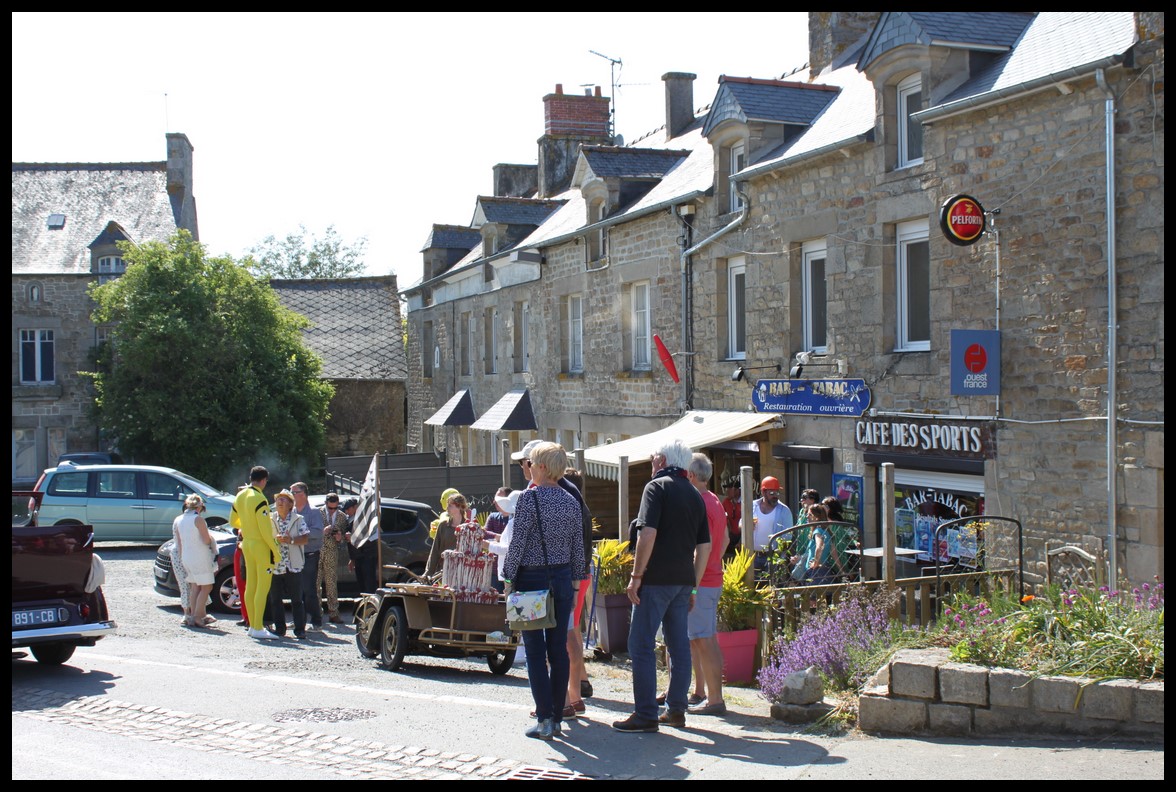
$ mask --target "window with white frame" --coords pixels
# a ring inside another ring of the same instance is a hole
[[[104,284],[116,278],[125,273],[125,263],[122,257],[118,256],[103,256],[98,259],[98,264],[99,284]]]
[[[631,334],[632,354],[631,365],[633,370],[649,370],[651,366],[650,346],[651,342],[651,326],[650,313],[649,282],[634,283],[630,288],[631,296]]]
[[[928,220],[923,219],[898,224],[896,228],[898,308],[897,348],[901,351],[926,351],[930,349],[930,266]]]
[[[802,306],[803,348],[823,354],[827,352],[827,303],[826,280],[826,260],[827,248],[825,240],[815,240],[802,244]]]
[[[484,312],[484,356],[485,374],[497,374],[497,310],[493,307],[487,307]]]
[[[602,227],[590,232],[587,236],[586,255],[589,263],[607,258],[607,229]],[[607,208],[605,198],[597,198],[591,202],[588,214],[588,224],[593,224],[605,219]]]
[[[733,175],[744,169],[746,163],[745,144],[741,142],[733,145],[729,148],[728,176]],[[734,212],[743,209],[743,203],[736,189],[734,182],[729,182],[729,211]]]
[[[34,478],[40,472],[36,457],[36,443],[35,428],[13,428],[12,433],[12,472],[13,478]]]
[[[572,295],[567,298],[567,372],[577,373],[584,371],[583,350],[583,301],[581,295]]]
[[[728,359],[744,360],[746,356],[746,330],[745,326],[746,304],[746,257],[736,257],[728,260],[727,275],[727,310],[728,316],[727,339],[728,337],[727,354]]]
[[[519,301],[514,304],[514,372],[529,372],[529,353],[528,340],[529,332],[529,301]]]
[[[43,329],[21,329],[20,334],[21,383],[55,383],[54,356],[54,331]]]
[[[923,134],[921,124],[911,116],[922,109],[921,76],[917,73],[902,80],[897,87],[897,167],[902,168],[923,163]]]
[[[461,314],[458,328],[461,374],[467,376],[472,375],[472,351],[474,347],[474,333],[472,313],[466,312]]]

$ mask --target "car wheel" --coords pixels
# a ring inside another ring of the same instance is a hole
[[[487,656],[487,660],[490,671],[495,675],[506,675],[513,665],[516,654],[516,649],[512,649],[494,652]]]
[[[233,614],[240,613],[240,599],[232,566],[228,566],[221,570],[215,578],[212,593],[212,609],[220,613]]]
[[[60,665],[66,662],[73,654],[76,648],[74,645],[61,643],[37,644],[30,647],[32,653],[38,662],[47,665]]]
[[[388,609],[384,618],[380,644],[381,663],[387,670],[396,671],[400,668],[407,649],[407,628],[405,611],[402,604],[392,604]]]
[[[354,616],[356,631],[355,639],[358,650],[363,657],[374,658],[380,655],[378,651],[369,648],[369,640],[377,625],[378,609],[376,603],[368,597],[362,597],[356,608]]]

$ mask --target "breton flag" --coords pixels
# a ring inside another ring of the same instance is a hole
[[[378,454],[374,454],[373,458],[360,493],[358,506],[353,522],[351,534],[351,544],[357,548],[363,545],[373,538],[378,536],[378,532],[380,517],[380,501],[378,481]]]

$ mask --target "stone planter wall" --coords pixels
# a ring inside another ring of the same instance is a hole
[[[1024,672],[951,662],[947,649],[900,651],[878,672],[859,699],[859,727],[865,731],[901,734],[972,735],[1011,733],[1106,735],[1164,738],[1164,683],[1121,680],[1097,682],[1081,678],[1053,676],[1034,677]]]

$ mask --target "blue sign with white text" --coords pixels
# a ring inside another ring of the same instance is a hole
[[[869,407],[872,394],[863,379],[781,380],[762,380],[757,381],[752,396],[756,412],[808,415],[821,415],[833,417],[861,417]]]
[[[950,334],[950,391],[952,395],[1000,395],[1000,332],[993,330],[967,330],[951,329]]]

